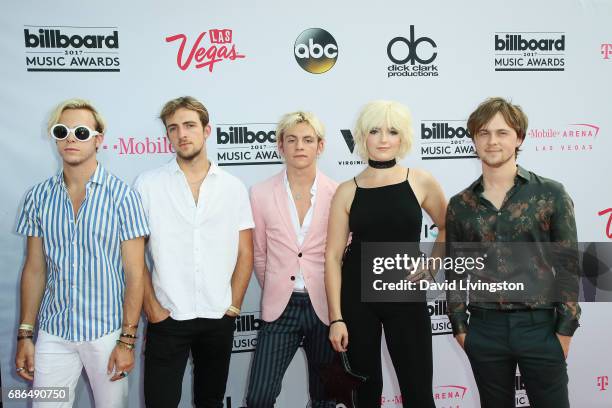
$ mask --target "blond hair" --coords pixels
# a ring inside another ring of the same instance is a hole
[[[407,107],[395,101],[377,100],[368,103],[362,108],[355,125],[354,134],[355,144],[358,153],[363,160],[367,161],[369,157],[367,146],[367,137],[371,130],[375,128],[379,128],[384,125],[389,129],[394,129],[398,131],[400,139],[400,145],[397,157],[401,159],[409,153],[412,147],[413,140],[412,117]]]
[[[284,135],[287,130],[301,123],[307,124],[311,126],[319,140],[323,140],[325,137],[325,131],[324,126],[320,120],[311,112],[298,111],[284,114],[278,123],[276,130],[276,141],[278,147],[282,143]]]
[[[103,118],[96,108],[94,107],[92,103],[86,100],[77,98],[72,98],[59,103],[59,104],[54,108],[49,117],[48,126],[48,133],[54,125],[59,123],[59,118],[65,110],[72,109],[84,109],[90,111],[92,114],[96,123],[96,127],[95,130],[103,134],[106,129],[106,124]]]

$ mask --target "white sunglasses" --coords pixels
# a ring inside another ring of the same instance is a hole
[[[57,124],[52,127],[50,131],[50,135],[57,140],[65,140],[71,132],[75,135],[76,139],[84,142],[89,140],[93,137],[102,134],[84,125],[79,125],[73,128],[69,128],[69,127],[63,124]]]

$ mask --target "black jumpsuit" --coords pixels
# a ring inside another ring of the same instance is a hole
[[[349,227],[352,234],[352,240],[344,255],[342,269],[341,307],[343,318],[347,325],[349,337],[348,350],[349,361],[355,372],[368,376],[369,380],[358,388],[357,401],[360,408],[380,407],[382,390],[381,337],[383,327],[388,348],[398,380],[404,407],[417,408],[435,408],[432,392],[432,380],[433,374],[431,324],[426,301],[397,303],[387,302],[369,303],[361,302],[360,255],[362,242],[419,242],[422,223],[422,210],[407,179],[402,183],[374,188],[357,187],[349,216]]]

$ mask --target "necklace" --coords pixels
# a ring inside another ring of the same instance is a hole
[[[396,160],[394,157],[394,159],[386,161],[377,161],[370,159],[368,159],[368,165],[373,168],[379,169],[383,169],[390,168],[396,165]]]

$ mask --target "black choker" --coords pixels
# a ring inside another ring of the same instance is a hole
[[[368,165],[373,168],[379,169],[383,169],[390,168],[396,165],[396,160],[394,157],[394,159],[386,161],[375,161],[371,159],[368,160]]]

